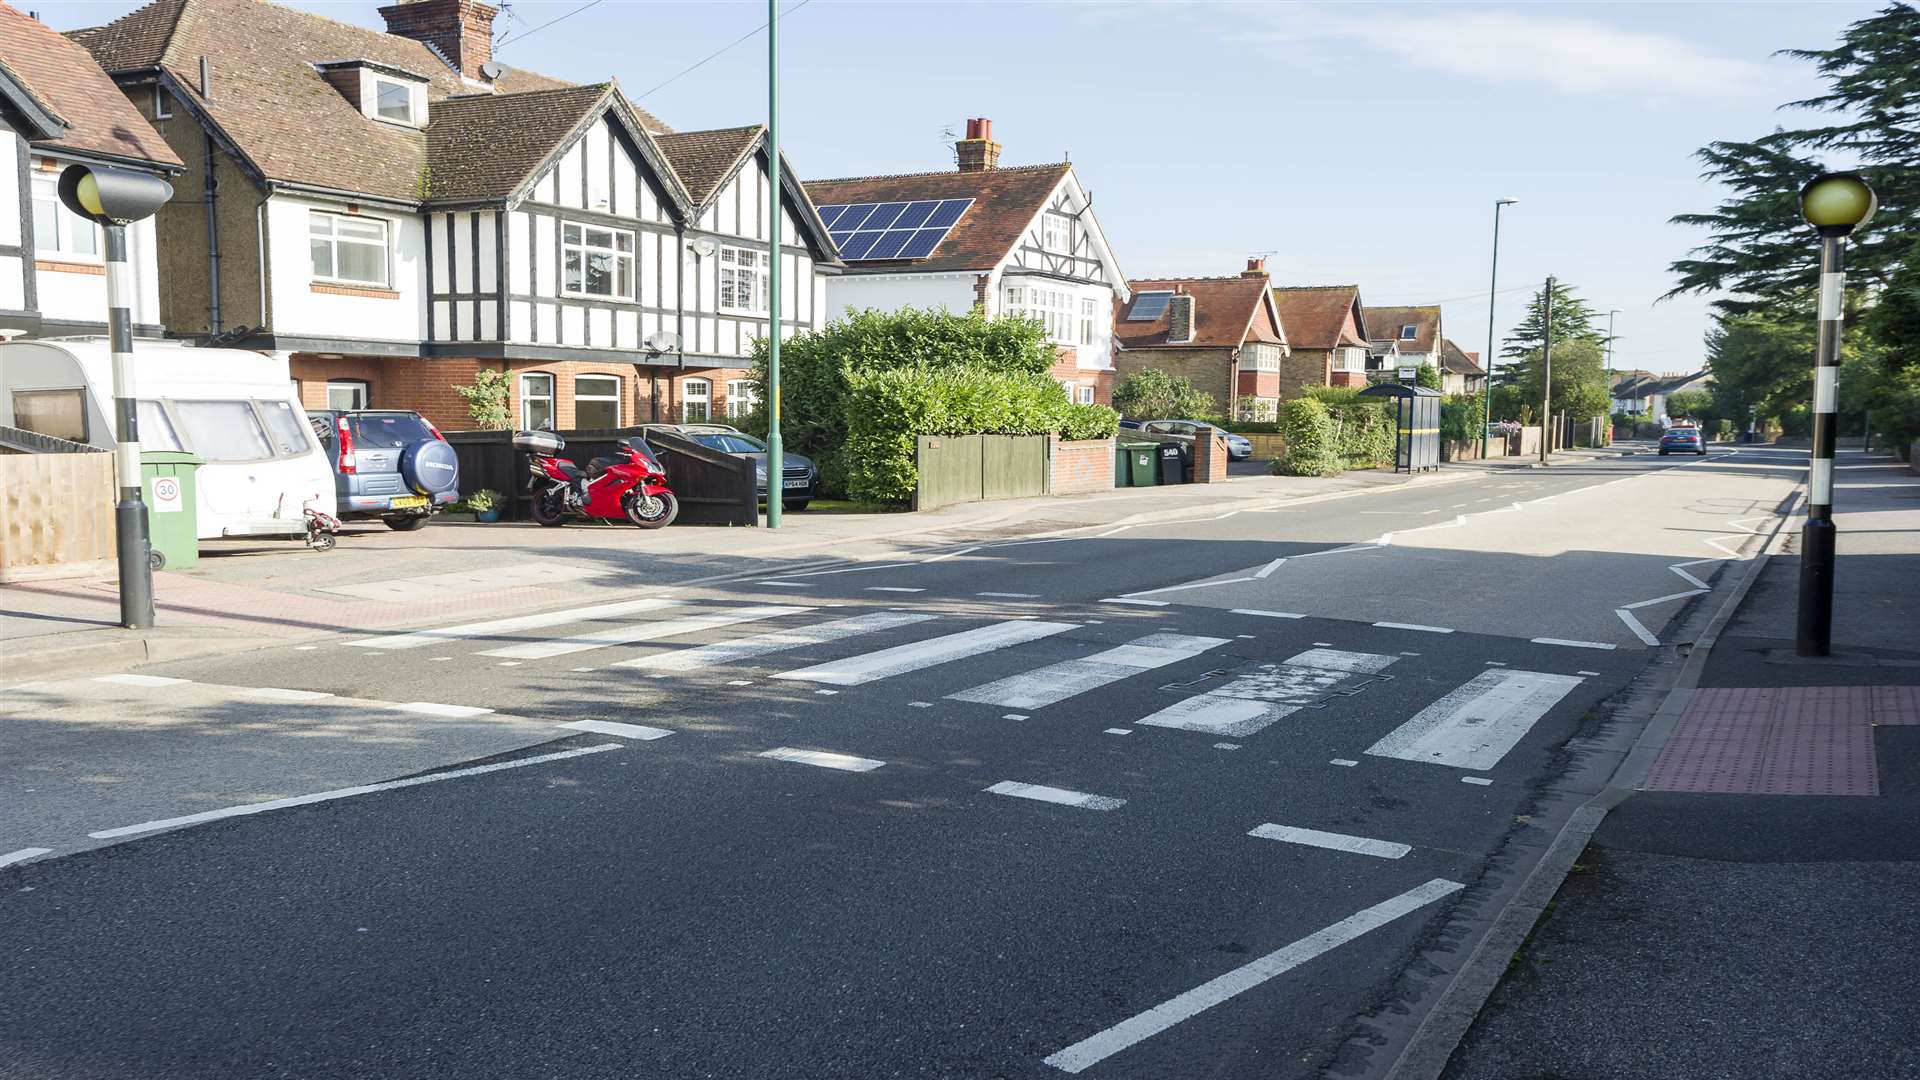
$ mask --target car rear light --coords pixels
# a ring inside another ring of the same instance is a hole
[[[423,422],[436,440],[444,442],[447,441],[439,430],[429,421],[425,421],[423,417]]]
[[[357,473],[357,460],[354,450],[353,436],[347,418],[343,416],[338,418],[339,459],[338,468],[340,473],[349,475]]]

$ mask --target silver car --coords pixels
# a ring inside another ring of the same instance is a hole
[[[1220,431],[1228,448],[1229,459],[1236,461],[1252,457],[1253,449],[1251,442],[1241,435],[1219,429],[1214,425],[1205,422],[1189,420],[1153,420],[1140,425],[1146,433],[1195,437],[1202,431]]]

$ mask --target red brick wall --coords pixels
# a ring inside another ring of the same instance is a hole
[[[1281,377],[1280,372],[1270,371],[1264,372],[1247,370],[1238,374],[1238,387],[1240,396],[1248,397],[1275,398],[1280,397]]]
[[[1228,452],[1222,435],[1215,433],[1194,438],[1194,454],[1193,483],[1224,482],[1227,476]]]
[[[368,383],[371,408],[416,410],[442,430],[468,430],[474,427],[465,399],[453,391],[455,385],[470,385],[481,365],[500,371],[503,362],[468,358],[354,357],[324,360],[312,354],[293,354],[291,376],[300,383],[302,402],[309,409],[326,407],[326,383],[330,380],[358,379]],[[504,369],[515,373],[538,372],[555,376],[555,426],[564,430],[575,426],[574,376],[586,374],[612,375],[620,379],[620,418],[623,426],[651,422],[651,372],[659,370],[662,399],[668,397],[671,369],[636,368],[629,364],[571,361],[516,360],[504,363]],[[520,416],[520,379],[511,382],[510,404],[515,425]],[[663,399],[661,420],[668,420]],[[725,380],[717,380],[723,398]]]
[[[1050,475],[1050,493],[1056,495],[1088,493],[1112,489],[1115,469],[1114,440],[1065,441],[1053,436],[1049,441]]]
[[[1341,387],[1359,387],[1363,388],[1368,385],[1367,373],[1361,372],[1336,371],[1331,373],[1329,385]]]
[[[1077,351],[1074,347],[1058,346],[1056,352],[1056,360],[1049,374],[1055,380],[1080,386],[1091,385],[1095,387],[1094,404],[1110,405],[1114,378],[1113,370],[1090,370],[1077,367]],[[1074,399],[1078,403],[1077,390]]]

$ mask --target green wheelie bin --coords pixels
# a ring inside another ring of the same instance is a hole
[[[147,511],[151,563],[154,569],[183,569],[196,566],[198,561],[196,470],[205,460],[183,451],[148,450],[141,453],[144,495]]]

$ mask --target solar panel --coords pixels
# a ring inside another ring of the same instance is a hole
[[[873,246],[874,242],[885,234],[878,232],[861,232],[850,236],[846,242],[840,245],[842,257],[848,260],[857,260],[865,258],[869,249]]]
[[[1127,321],[1155,321],[1165,312],[1173,295],[1171,291],[1138,292],[1127,316]]]
[[[918,228],[924,225],[928,217],[939,205],[939,200],[924,200],[911,203],[893,223],[892,228]]]
[[[972,204],[974,200],[970,199],[944,199],[925,223],[925,227],[934,227],[949,228],[954,225]]]
[[[875,204],[854,204],[846,207],[845,211],[836,221],[833,227],[840,231],[850,231],[857,228],[872,211]]]
[[[899,252],[898,257],[906,259],[919,259],[930,255],[949,230],[937,228],[923,228],[915,231]]]
[[[838,204],[816,207],[824,225],[831,229],[838,217],[842,215],[849,207],[845,204]]]
[[[872,260],[894,258],[913,234],[913,230],[896,229],[883,232],[864,256]]]
[[[904,202],[891,202],[877,205],[860,227],[864,229],[882,229],[890,227],[908,203]]]
[[[871,204],[836,205],[820,208],[824,220],[829,209],[836,211],[829,233],[847,261],[924,258],[931,254],[973,203],[972,198]]]

